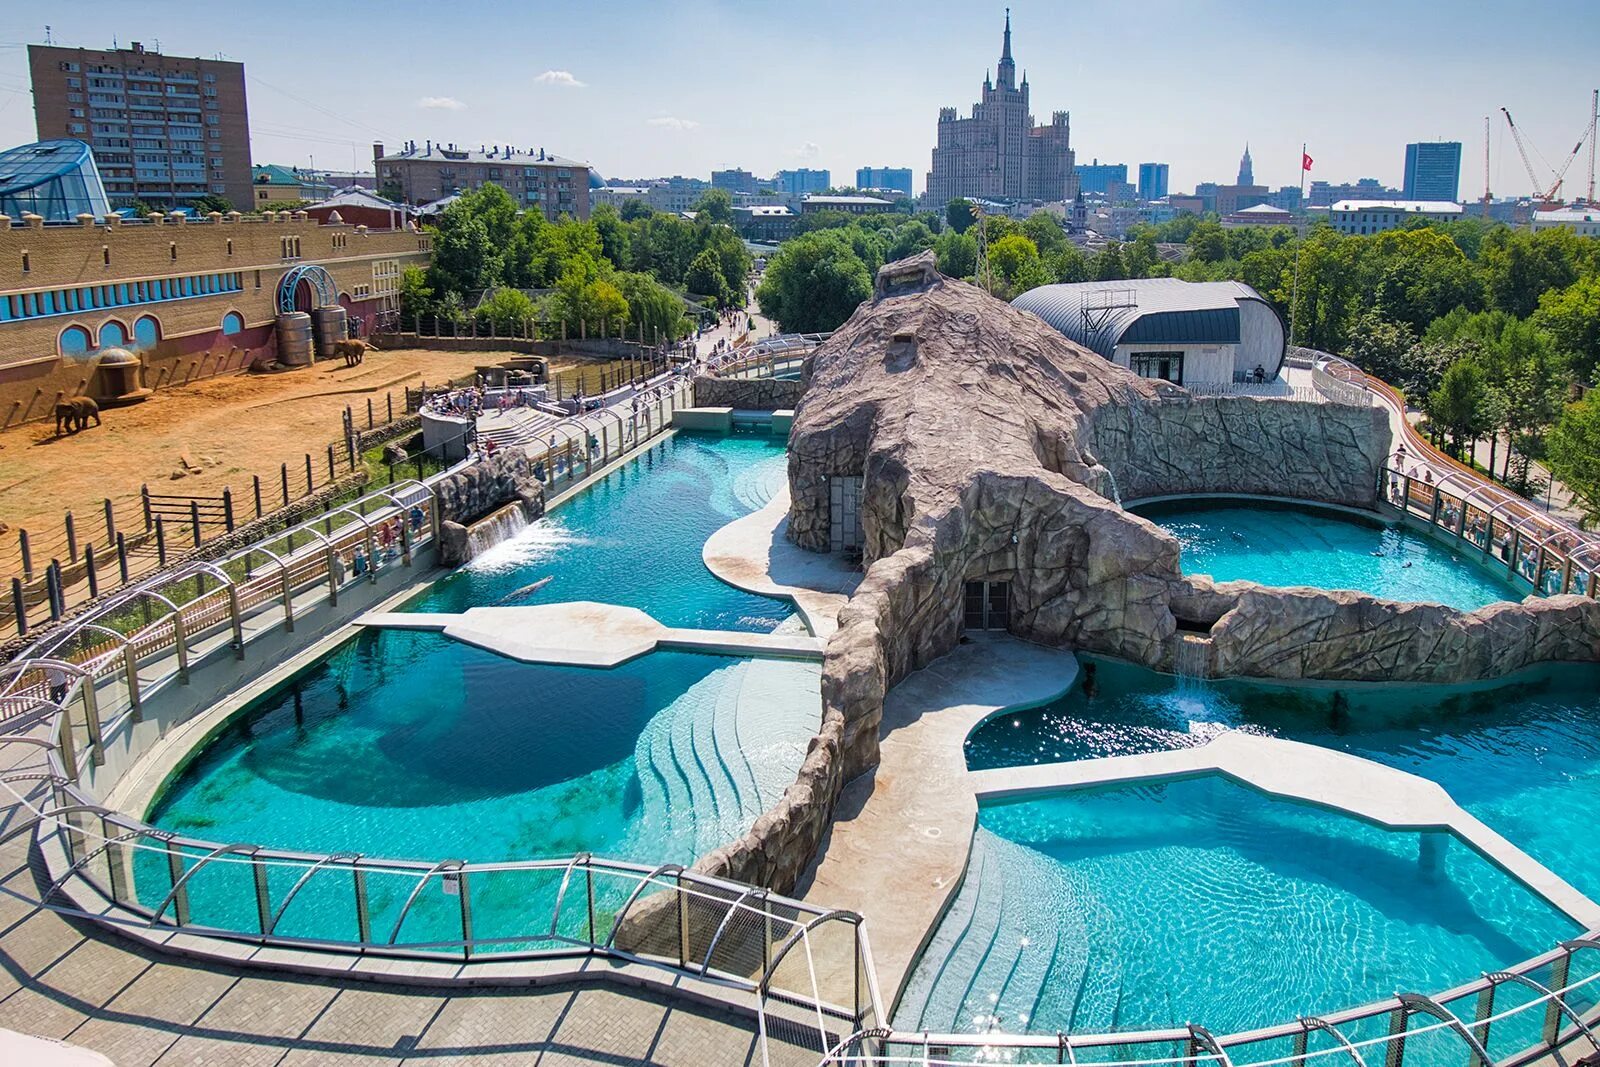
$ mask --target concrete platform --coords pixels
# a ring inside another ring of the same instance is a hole
[[[997,712],[1044,704],[1067,692],[1077,680],[1078,665],[1074,655],[998,635],[979,636],[893,687],[884,705],[880,766],[846,785],[816,859],[795,890],[803,898],[866,915],[884,1003],[895,1004],[926,940],[931,937],[965,874],[978,807],[966,770],[964,741],[972,729]]]
[[[726,433],[731,431],[733,423],[733,407],[688,407],[675,409],[672,414],[672,424],[675,428]]]
[[[980,800],[1218,773],[1270,795],[1332,809],[1393,830],[1448,830],[1588,931],[1600,927],[1600,906],[1460,807],[1438,783],[1347,753],[1295,741],[1230,731],[1199,747],[1127,756],[969,772],[968,779]]]
[[[438,631],[450,638],[521,662],[611,668],[661,647],[738,656],[772,656],[821,660],[824,641],[808,635],[755,633],[666,627],[640,609],[583,601],[544,605],[475,607],[464,613],[372,612],[358,617],[354,624],[366,627]]]
[[[836,555],[808,552],[790,543],[785,536],[790,500],[787,484],[763,508],[726,525],[708,539],[701,553],[704,563],[718,579],[748,592],[792,600],[811,633],[825,639],[837,629],[836,616],[861,580],[861,572]]]

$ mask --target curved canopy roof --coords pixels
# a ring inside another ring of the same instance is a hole
[[[1231,281],[1195,283],[1173,278],[1144,279],[1045,285],[1022,294],[1011,301],[1014,307],[1034,313],[1072,340],[1110,359],[1118,344],[1149,343],[1232,344],[1240,343],[1240,304],[1249,301],[1267,303],[1251,286]]]

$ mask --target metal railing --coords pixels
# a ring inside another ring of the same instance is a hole
[[[1299,1018],[1280,1025],[1219,1036],[1194,1023],[1180,1028],[1089,1034],[932,1033],[874,1029],[851,1035],[822,1058],[823,1067],[916,1065],[922,1067],[990,1062],[1030,1064],[1213,1065],[1220,1067],[1402,1067],[1407,1062],[1454,1067],[1520,1067],[1571,1043],[1577,1060],[1600,1054],[1600,1036],[1591,1024],[1600,996],[1600,941],[1591,936],[1563,942],[1553,950],[1510,969],[1486,973],[1474,980],[1433,996],[1405,993],[1331,1015]],[[1587,964],[1576,977],[1573,964],[1581,952]]]

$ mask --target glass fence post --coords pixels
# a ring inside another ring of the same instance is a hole
[[[1303,1067],[1308,1047],[1309,1030],[1302,1021],[1301,1029],[1293,1036],[1291,1061],[1292,1067]]]
[[[1402,1004],[1391,1011],[1389,1026],[1389,1040],[1386,1045],[1385,1058],[1385,1067],[1402,1067],[1405,1049],[1405,1037],[1408,1021],[1408,1011]]]
[[[108,883],[113,901],[120,904],[130,899],[127,872],[123,865],[124,851],[120,844],[113,842],[113,828],[104,812],[100,818],[102,839],[106,842],[105,851],[108,867]]]
[[[93,766],[104,765],[103,743],[94,676],[92,672],[84,677],[81,689],[86,729],[90,747],[90,759]]]
[[[595,921],[595,906],[592,861],[586,858],[584,864],[585,872],[588,926],[588,942],[592,947],[595,943],[596,938]]]
[[[464,864],[457,870],[462,937],[463,946],[462,951],[463,959],[469,959],[472,953],[473,927],[468,876],[468,872]]]
[[[1474,1025],[1470,1028],[1481,1045],[1487,1050],[1490,1037],[1491,1021],[1494,1011],[1494,1004],[1496,987],[1492,980],[1479,994],[1476,1001]],[[1472,1058],[1475,1067],[1491,1067],[1491,1065],[1483,1063],[1475,1052]]]
[[[679,943],[678,964],[680,968],[686,967],[689,954],[689,916],[683,885],[682,871],[676,874],[676,890]]]
[[[368,901],[365,870],[358,865],[353,867],[353,883],[358,935],[358,939],[363,945],[371,942],[370,914]]]
[[[123,646],[124,667],[130,702],[130,721],[136,724],[142,721],[142,696],[138,674],[137,657],[134,646],[131,641]]]
[[[1561,1016],[1561,997],[1569,979],[1572,950],[1567,950],[1552,963],[1549,979],[1549,987],[1556,995],[1547,1003],[1543,1027],[1543,1038],[1546,1046],[1553,1049],[1559,1038]]]
[[[184,871],[181,853],[173,840],[168,839],[166,843],[167,863],[170,882],[175,891],[174,904],[174,923],[179,926],[188,925],[190,917],[188,886],[183,880]]]
[[[264,937],[272,933],[272,919],[267,867],[260,861],[259,850],[253,850],[251,854],[252,875],[256,901],[259,931]]]

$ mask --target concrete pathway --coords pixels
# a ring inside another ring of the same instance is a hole
[[[465,613],[371,612],[356,618],[356,625],[379,628],[440,631],[449,638],[524,662],[610,668],[660,647],[740,656],[757,655],[822,659],[823,640],[809,635],[708,630],[667,627],[639,609],[595,602],[577,601],[540,605],[469,608]]]
[[[1207,774],[1220,774],[1274,796],[1328,808],[1395,830],[1447,829],[1587,930],[1600,928],[1600,906],[1460,807],[1438,783],[1370,760],[1319,746],[1229,730],[1202,746],[1143,754],[970,772],[969,781],[979,800]]]
[[[790,497],[786,484],[764,507],[725,526],[708,539],[701,553],[705,564],[717,578],[744,591],[792,600],[812,633],[821,638],[829,637],[837,628],[837,615],[859,583],[862,572],[846,563],[836,554],[807,552],[785,538]]]
[[[995,712],[1047,703],[1068,691],[1077,679],[1078,665],[1074,655],[995,634],[976,638],[898,684],[885,700],[880,766],[845,786],[817,859],[801,880],[796,892],[805,899],[859,912],[867,918],[880,987],[887,1006],[896,1004],[923,944],[931,936],[965,873],[978,806],[967,775],[964,742],[970,731]]]

